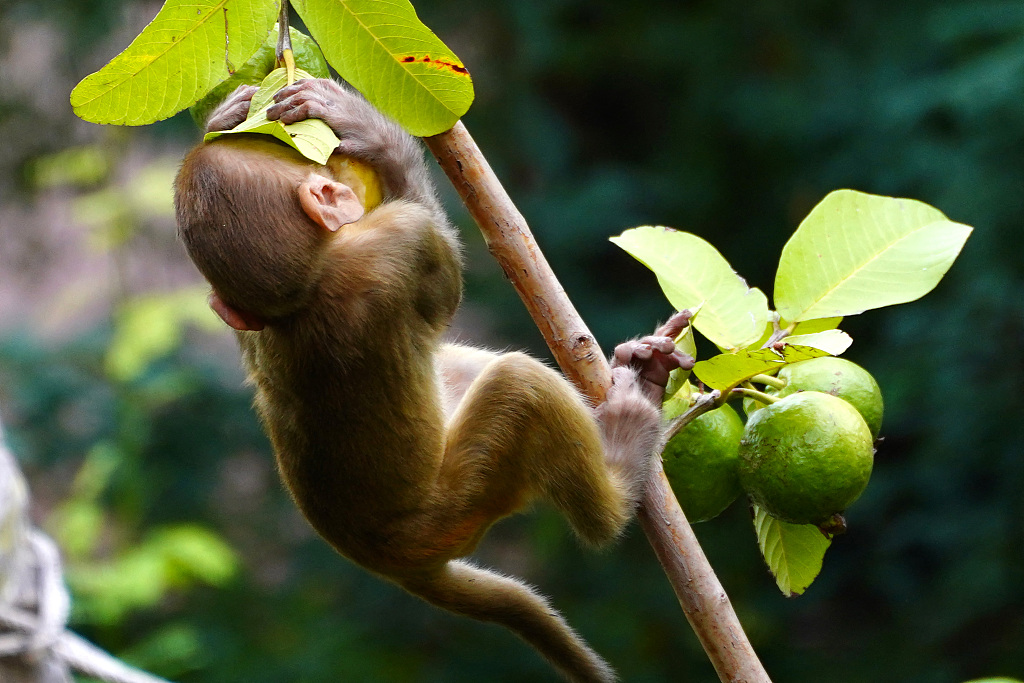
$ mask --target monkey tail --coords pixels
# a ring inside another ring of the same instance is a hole
[[[565,679],[574,683],[612,683],[618,679],[614,670],[580,638],[548,601],[519,580],[474,566],[465,561],[449,561],[438,573],[425,578],[403,579],[401,583],[407,590],[434,605],[464,616],[505,626],[533,647],[561,673]]]

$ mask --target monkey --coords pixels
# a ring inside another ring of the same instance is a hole
[[[355,92],[331,80],[301,80],[277,92],[267,118],[287,123],[318,117],[332,128],[341,141],[326,166],[315,164],[269,136],[230,135],[196,146],[185,158],[174,183],[179,235],[195,265],[211,285],[210,305],[236,333],[258,414],[270,440],[281,478],[304,517],[335,550],[358,565],[434,605],[464,616],[504,625],[536,649],[570,682],[615,681],[614,671],[534,589],[521,582],[465,560],[495,522],[542,498],[563,513],[583,543],[599,546],[619,537],[634,512],[662,441],[661,399],[671,369],[693,363],[672,342],[688,321],[679,313],[652,335],[618,345],[611,361],[613,380],[604,403],[592,408],[562,375],[522,352],[497,352],[442,341],[462,296],[462,254],[457,234],[439,205],[419,143]],[[378,176],[385,200],[374,208],[362,207],[356,192],[336,175],[335,158],[352,158],[368,164]],[[212,113],[206,128],[225,131],[245,119],[254,88],[243,86]]]

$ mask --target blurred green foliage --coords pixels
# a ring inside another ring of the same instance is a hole
[[[605,347],[651,327],[669,312],[652,275],[606,240],[638,224],[666,224],[707,237],[754,286],[770,289],[781,245],[808,210],[830,190],[843,187],[920,199],[977,230],[940,288],[920,302],[849,319],[843,326],[857,340],[847,356],[868,368],[883,386],[888,412],[871,486],[850,512],[851,533],[835,542],[816,585],[796,601],[782,599],[758,556],[747,511],[738,505],[696,530],[770,673],[778,681],[955,683],[969,678],[1024,675],[1024,427],[1024,309],[1020,236],[1024,201],[1024,10],[1019,2],[939,0],[759,3],[583,0],[416,0],[421,17],[464,59],[474,76],[478,100],[464,120],[532,226],[566,289]],[[54,509],[47,528],[68,539],[69,578],[76,590],[76,628],[126,658],[181,681],[553,681],[546,664],[501,630],[441,614],[341,561],[308,531],[281,490],[233,360],[208,353],[205,338],[183,318],[169,327],[181,337],[115,378],[106,364],[121,318],[60,345],[14,334],[0,343],[0,407],[42,509]],[[545,510],[498,526],[479,558],[535,582],[629,682],[716,679],[639,531],[604,555],[581,551],[559,518]],[[4,30],[47,21],[63,38],[53,82],[72,84],[121,49],[123,17],[155,13],[155,5],[124,0],[11,0],[4,8]],[[32,158],[77,146],[82,130],[66,112],[0,89],[1,164],[23,180],[3,201],[30,201]],[[539,349],[539,337],[447,187],[441,186],[469,241],[468,295],[507,343]],[[137,134],[184,145],[198,137],[185,115]],[[124,574],[119,597],[117,581],[74,573],[78,555]],[[85,155],[68,160],[86,180],[114,161]],[[102,484],[71,483],[91,467],[105,472]]]

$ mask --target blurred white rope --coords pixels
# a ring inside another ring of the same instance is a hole
[[[0,680],[4,683],[72,683],[71,670],[110,683],[169,683],[164,680],[131,667],[66,629],[71,600],[64,584],[60,555],[56,544],[47,536],[28,524],[28,492],[24,479],[4,440],[0,425]]]

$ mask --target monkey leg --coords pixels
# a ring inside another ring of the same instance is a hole
[[[468,389],[486,366],[500,355],[496,352],[480,348],[451,343],[446,343],[441,345],[435,355],[435,363],[441,387],[442,405],[447,423],[452,416]]]
[[[445,449],[435,491],[431,526],[455,545],[463,545],[468,553],[493,522],[520,509],[536,497],[547,498],[564,514],[581,538],[592,544],[607,542],[619,534],[632,513],[634,474],[628,471],[621,453],[606,455],[601,433],[590,408],[561,375],[522,353],[509,353],[495,357],[472,382],[452,416],[447,430]],[[610,443],[615,448],[636,436],[624,417]],[[648,405],[654,416],[653,430],[657,431],[660,418]]]
[[[495,623],[508,628],[533,647],[569,681],[576,683],[609,683],[617,679],[612,668],[584,642],[549,604],[546,599],[518,580],[476,567],[463,561],[451,561],[435,573],[403,579],[400,584],[410,592],[439,607],[482,621]]]

